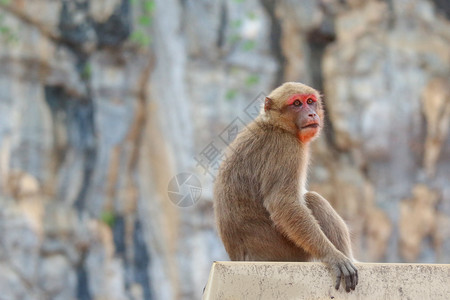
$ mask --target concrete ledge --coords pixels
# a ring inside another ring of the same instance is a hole
[[[450,265],[428,264],[389,264],[357,263],[359,278],[359,283],[355,290],[347,294],[342,287],[337,291],[333,288],[334,279],[328,268],[323,263],[273,262],[214,262],[204,294],[203,299],[207,300],[242,299],[389,299],[417,299],[421,300],[430,299],[450,299]]]

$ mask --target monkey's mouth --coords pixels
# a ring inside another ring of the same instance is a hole
[[[302,129],[305,129],[310,128],[314,129],[319,127],[319,124],[317,123],[312,123],[310,124],[309,124],[305,126],[302,127]]]

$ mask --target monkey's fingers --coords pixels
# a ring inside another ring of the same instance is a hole
[[[351,291],[350,290],[352,285],[352,277],[350,271],[347,266],[348,265],[344,264],[339,266],[344,276],[345,282],[345,289],[347,293]]]
[[[348,276],[346,276],[346,291],[349,292],[351,288],[354,291],[358,281],[358,276],[356,267],[350,262],[346,262],[348,263],[345,263],[345,268],[347,272]],[[344,269],[344,274],[346,274],[345,270]]]
[[[358,273],[357,269],[354,265],[351,261],[347,267],[351,275],[352,280],[351,281],[351,289],[354,290],[355,290],[356,285],[358,284]]]
[[[344,264],[340,263],[337,263],[334,268],[334,269],[336,276],[336,282],[335,286],[336,290],[338,290],[340,286],[341,281],[345,281],[345,286],[349,286],[348,283],[348,277],[349,273],[346,268]]]
[[[356,286],[358,283],[358,272],[357,268],[353,265],[352,266],[354,270],[354,274],[353,279],[354,280],[352,284],[352,290],[355,290]]]
[[[335,271],[334,269],[336,276],[335,289],[337,290],[339,289],[342,278],[342,273],[337,266],[336,268],[335,266]]]

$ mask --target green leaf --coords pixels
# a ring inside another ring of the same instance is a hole
[[[238,27],[242,26],[242,20],[238,19],[233,21],[232,20],[231,26],[234,28],[240,28]]]
[[[231,44],[234,44],[240,41],[241,39],[240,35],[237,34],[233,34],[230,38],[230,40],[229,40]]]
[[[144,11],[147,13],[152,13],[155,9],[155,1],[153,0],[146,0],[144,3]]]
[[[2,35],[6,35],[5,36],[10,34],[11,32],[10,28],[9,28],[5,26],[0,26],[0,32]]]
[[[91,78],[92,72],[92,67],[90,63],[85,63],[81,72],[81,78],[85,80],[87,80]]]
[[[247,17],[252,20],[254,20],[258,17],[257,16],[255,12],[249,12],[248,14],[247,12]]]
[[[104,211],[101,213],[100,220],[106,224],[110,227],[113,227],[115,223],[116,219],[116,217],[113,212],[109,211]]]
[[[260,77],[258,75],[254,74],[253,74],[249,76],[248,76],[245,82],[247,86],[251,86],[256,84],[259,83]]]
[[[147,26],[151,24],[151,17],[147,15],[144,15],[139,18],[139,24],[145,26]]]
[[[243,46],[243,50],[245,51],[249,51],[253,50],[256,46],[256,42],[253,40],[248,40],[244,42]]]
[[[131,40],[132,41],[143,47],[147,46],[150,44],[151,40],[151,38],[141,30],[136,30],[138,31],[133,32],[130,38]]]
[[[238,67],[234,66],[232,67],[231,68],[231,74],[235,76],[241,72],[241,69]]]
[[[233,89],[229,89],[226,93],[225,97],[227,99],[225,100],[230,100],[234,99],[237,95],[237,90]]]

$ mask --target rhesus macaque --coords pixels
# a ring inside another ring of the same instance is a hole
[[[243,130],[231,145],[226,159],[221,166],[214,188],[215,206],[215,213],[219,234],[231,259],[235,261],[309,261],[316,258],[330,266],[336,277],[335,288],[339,289],[342,277],[345,282],[346,291],[354,290],[358,282],[358,273],[354,265],[348,228],[342,219],[324,198],[315,192],[308,192],[305,188],[309,158],[309,143],[318,136],[323,125],[323,112],[320,95],[315,89],[300,83],[288,82],[272,91],[265,101],[264,108],[258,117]]]

